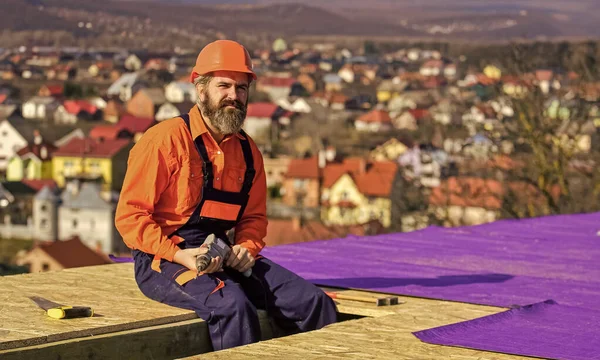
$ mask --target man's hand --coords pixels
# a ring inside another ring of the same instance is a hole
[[[254,257],[250,254],[246,248],[240,245],[234,245],[229,255],[228,259],[226,259],[226,265],[242,273],[249,269],[254,265],[255,261]]]
[[[183,249],[178,250],[173,257],[173,261],[184,266],[193,271],[197,271],[196,262],[196,257],[200,255],[204,254],[208,252],[208,248],[200,246],[199,248]],[[221,257],[217,257],[212,259],[210,265],[201,273],[207,274],[223,270],[222,269],[222,261]]]

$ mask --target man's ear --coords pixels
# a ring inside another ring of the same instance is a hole
[[[198,98],[201,102],[205,101],[205,93],[202,85],[201,84],[197,84],[196,86],[196,90],[198,97]]]

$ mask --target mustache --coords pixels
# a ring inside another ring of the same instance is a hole
[[[240,110],[244,110],[245,107],[243,103],[237,100],[223,100],[219,103],[219,107],[222,108],[226,107],[227,106],[233,106],[237,109]]]

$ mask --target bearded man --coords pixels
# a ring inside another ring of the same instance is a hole
[[[134,256],[136,281],[141,291],[149,298],[172,306],[193,310],[207,322],[213,349],[218,350],[257,342],[261,338],[257,309],[265,309],[280,328],[290,334],[318,329],[336,321],[335,303],[317,287],[261,255],[267,228],[266,207],[266,180],[262,155],[253,140],[242,130],[247,108],[250,84],[257,78],[248,52],[240,43],[227,40],[219,40],[209,44],[200,52],[190,77],[197,90],[197,104],[186,114],[164,121],[148,130],[129,153],[128,166],[117,209],[115,225]],[[224,260],[216,256],[202,273],[197,272],[196,257],[208,251],[202,244],[210,233],[226,241],[231,230],[234,234],[229,257]],[[249,278],[241,274],[250,269],[253,273]]]

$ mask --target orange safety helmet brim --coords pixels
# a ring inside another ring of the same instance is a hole
[[[205,75],[212,72],[219,71],[231,71],[247,73],[251,75],[253,80],[258,79],[253,70],[253,65],[248,51],[240,44],[234,41],[228,40],[217,40],[205,46],[198,55],[195,65],[190,76],[190,82],[193,82],[196,77],[200,75]]]

